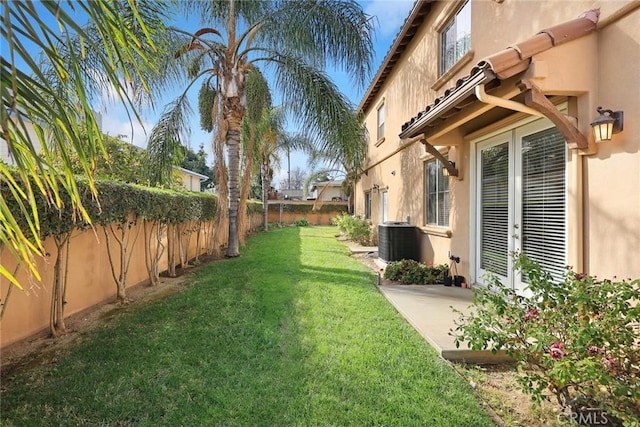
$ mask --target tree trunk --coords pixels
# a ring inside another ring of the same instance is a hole
[[[131,215],[123,221],[103,226],[107,246],[108,256],[112,274],[117,287],[116,292],[116,298],[118,303],[127,303],[126,290],[128,271],[132,255],[135,249],[135,245],[140,234],[140,230],[133,215]],[[116,241],[119,251],[118,250],[119,267],[116,267],[111,250],[111,236]],[[131,232],[135,232],[132,239]],[[114,224],[117,229],[119,231],[114,230]],[[137,227],[134,231],[131,229]]]
[[[263,220],[264,232],[268,231],[268,199],[269,181],[267,175],[267,170],[268,166],[263,163],[261,165],[262,182],[263,216]]]
[[[176,225],[169,223],[167,226],[167,250],[168,272],[168,277],[176,277],[175,247]]]
[[[244,166],[244,173],[242,179],[242,185],[240,193],[239,205],[238,224],[239,243],[240,245],[244,244],[250,225],[247,210],[247,203],[249,196],[253,167],[255,144],[255,125],[253,122],[250,126],[250,133],[248,143],[245,151],[246,153],[246,163]]]
[[[228,257],[236,257],[240,255],[239,251],[238,230],[238,210],[240,194],[239,190],[240,156],[241,122],[244,110],[239,97],[233,97],[226,100],[224,108],[228,127],[226,140],[228,153],[227,159],[227,163],[229,179],[229,228],[228,245],[226,255]]]
[[[144,229],[145,249],[145,259],[150,285],[155,286],[159,285],[159,263],[164,252],[164,246],[162,243],[162,228],[159,221],[148,221],[146,219],[143,225]],[[152,243],[155,239],[155,246],[152,248]]]
[[[57,251],[54,267],[54,280],[52,288],[52,293],[50,319],[50,331],[52,337],[56,337],[66,332],[66,326],[64,322],[64,307],[66,303],[65,299],[66,291],[66,284],[68,264],[69,241],[71,236],[71,231],[54,237],[56,245]]]

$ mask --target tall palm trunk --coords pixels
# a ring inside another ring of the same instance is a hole
[[[263,219],[264,231],[268,231],[268,193],[270,186],[270,180],[268,176],[268,165],[264,160],[261,164],[262,182],[262,189],[263,211]]]
[[[228,257],[239,257],[238,224],[239,189],[241,122],[244,109],[238,96],[232,98],[228,98],[225,107],[225,112],[228,128],[226,141],[228,150],[227,157],[229,180],[229,228],[228,245],[226,255]]]
[[[245,152],[246,152],[245,160],[244,173],[242,180],[242,186],[240,192],[238,219],[238,232],[239,244],[243,245],[250,226],[250,219],[247,212],[247,204],[249,196],[253,166],[255,143],[255,123],[251,124],[250,134]]]

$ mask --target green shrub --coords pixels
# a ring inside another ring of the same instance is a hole
[[[218,209],[217,196],[205,193],[162,189],[114,181],[96,180],[95,185],[98,195],[99,205],[95,200],[86,182],[79,178],[76,182],[83,206],[92,222],[103,225],[126,221],[132,213],[137,218],[166,221],[173,223],[181,223],[189,221],[206,221],[214,218]],[[79,214],[71,209],[72,204],[69,196],[62,188],[59,195],[63,206],[59,209],[45,200],[41,193],[35,192],[40,239],[75,229],[83,229],[89,226]],[[21,228],[28,231],[30,227],[25,217],[21,212],[22,200],[15,197],[6,186],[0,186],[0,194],[16,217]],[[33,219],[35,213],[31,213]]]
[[[614,425],[638,426],[640,418],[640,350],[637,332],[633,329],[640,324],[640,280],[600,280],[582,273],[567,271],[562,282],[558,283],[536,263],[521,255],[516,258],[516,268],[527,278],[529,298],[516,294],[513,290],[505,288],[497,277],[490,277],[487,289],[477,288],[473,314],[459,317],[455,334],[457,345],[467,341],[472,349],[505,350],[516,362],[523,375],[518,379],[523,391],[531,395],[533,403],[537,404],[548,397],[543,393],[549,389],[570,418],[583,414],[585,408],[599,408]]]
[[[350,239],[362,245],[370,245],[372,234],[369,222],[359,216],[343,213],[332,219],[332,224],[337,225],[341,233]]]
[[[448,269],[447,265],[428,266],[414,260],[403,260],[389,263],[385,269],[383,277],[387,279],[400,282],[404,284],[412,284],[425,285],[430,284],[443,283],[445,274]]]
[[[302,218],[295,221],[294,224],[295,225],[299,227],[305,227],[310,225],[307,219],[306,218]]]

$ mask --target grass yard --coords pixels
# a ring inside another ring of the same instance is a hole
[[[325,425],[474,426],[493,425],[468,385],[430,347],[378,292],[372,272],[348,255],[348,250],[334,238],[335,227],[293,227],[256,235],[249,240],[242,257],[204,266],[191,278],[186,291],[122,315],[94,331],[56,364],[25,371],[3,384],[0,424],[5,426],[128,425],[321,426]]]

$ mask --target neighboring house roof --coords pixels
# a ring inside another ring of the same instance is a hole
[[[409,15],[406,19],[392,44],[362,100],[357,110],[360,111],[366,111],[374,100],[396,63],[403,53],[427,15],[431,8],[430,4],[433,0],[416,0],[412,9]]]
[[[311,191],[313,191],[317,188],[328,187],[341,187],[344,181],[342,180],[333,180],[335,181],[316,182],[312,183],[312,186]]]
[[[472,69],[469,75],[458,79],[455,86],[445,90],[443,95],[437,98],[422,111],[401,126],[400,138],[413,137],[426,127],[434,127],[453,113],[457,112],[477,99],[474,94],[474,88],[480,84],[488,83],[494,80],[504,80],[524,71],[529,67],[532,57],[551,48],[584,36],[594,31],[599,18],[599,10],[591,10],[584,13],[577,18],[541,31],[532,37],[485,58],[479,62]]]
[[[205,175],[180,167],[178,169],[182,172],[188,175],[190,175],[198,178],[202,181],[205,181],[209,179],[209,177]]]

